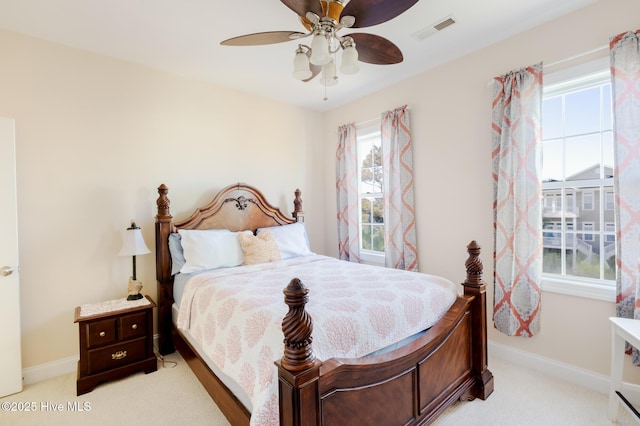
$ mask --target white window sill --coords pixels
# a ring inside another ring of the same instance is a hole
[[[547,276],[543,276],[542,285],[542,291],[592,299],[611,302],[615,302],[616,298],[616,287],[614,285],[578,280],[565,279]]]
[[[361,263],[377,266],[385,266],[385,255],[374,252],[368,251],[360,251],[360,257]]]

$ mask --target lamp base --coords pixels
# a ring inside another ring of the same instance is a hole
[[[128,295],[127,300],[138,300],[142,298],[143,297],[140,293],[141,290],[143,286],[141,282],[135,280],[131,276],[128,285]]]

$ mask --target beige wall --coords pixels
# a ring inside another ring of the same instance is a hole
[[[0,115],[16,118],[19,243],[20,250],[23,368],[78,355],[77,325],[72,322],[75,306],[126,296],[127,281],[131,271],[131,257],[116,257],[121,245],[120,234],[133,218],[141,228],[147,243],[153,250],[156,189],[162,182],[168,186],[174,218],[185,218],[213,197],[220,188],[239,181],[255,185],[286,212],[292,212],[293,191],[298,187],[302,190],[306,211],[321,210],[322,200],[310,195],[321,193],[318,175],[325,173],[321,155],[322,121],[321,114],[157,71],[145,67],[6,32],[0,31]],[[154,254],[138,257],[138,278],[145,282],[144,292],[156,297]],[[320,215],[306,214],[313,250],[322,249],[324,218]]]
[[[303,189],[307,223],[314,252],[336,255],[334,160],[338,125],[353,121],[364,121],[378,116],[384,110],[406,104],[410,105],[413,129],[420,270],[463,281],[466,243],[475,238],[484,248],[485,280],[491,282],[492,211],[491,206],[490,117],[491,90],[488,83],[494,76],[540,61],[550,63],[606,45],[610,36],[639,26],[640,4],[637,0],[602,0],[594,5],[323,115],[124,62],[7,32],[0,31],[0,115],[16,118],[23,345],[23,367],[29,367],[77,354],[77,327],[72,323],[74,306],[124,296],[131,266],[129,258],[117,258],[121,232],[133,218],[142,228],[147,244],[153,249],[153,220],[157,186],[162,183],[169,185],[173,216],[183,218],[229,183],[243,181],[259,187],[288,213],[293,189]],[[606,318],[614,313],[614,303],[543,293],[542,332],[532,339],[507,338],[490,327],[490,340],[606,375],[608,371],[609,330]],[[145,292],[155,297],[154,256],[138,257],[138,275],[145,283]]]
[[[485,282],[492,283],[492,204],[490,134],[492,92],[489,83],[492,78],[518,68],[542,61],[552,63],[607,45],[610,36],[639,27],[640,3],[636,0],[606,0],[505,41],[497,44],[330,112],[326,115],[327,162],[335,156],[337,126],[353,121],[358,122],[377,117],[382,111],[405,104],[410,105],[414,143],[415,193],[420,271],[447,276],[460,283],[464,278],[465,245],[472,239],[477,240],[484,248],[482,257],[485,267]],[[531,339],[505,336],[495,330],[491,321],[489,337],[492,341],[602,374],[608,374],[610,339],[608,317],[615,314],[614,303],[544,292],[542,300],[542,332]],[[326,214],[329,219],[335,210],[331,173],[325,176]],[[327,225],[327,253],[337,255],[335,227]],[[553,71],[579,63],[574,60],[546,70]],[[608,52],[604,49],[594,56],[606,56]],[[494,296],[491,289],[488,299],[491,304]],[[580,60],[594,59],[593,55]]]

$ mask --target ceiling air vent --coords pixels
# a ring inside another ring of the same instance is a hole
[[[454,24],[455,22],[455,20],[453,18],[449,17],[444,20],[433,26],[437,31],[440,31],[449,26]]]
[[[457,22],[451,17],[447,17],[443,19],[426,27],[425,28],[414,33],[412,35],[414,38],[420,41],[423,40],[431,35],[444,29],[452,25]]]

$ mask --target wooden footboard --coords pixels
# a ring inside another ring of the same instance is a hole
[[[425,334],[410,344],[383,355],[352,359],[331,359],[324,362],[315,359],[312,348],[312,320],[304,308],[308,295],[303,283],[294,278],[285,290],[285,301],[290,309],[283,322],[285,349],[283,358],[276,363],[279,371],[280,421],[281,425],[328,425],[335,424],[364,425],[374,424],[399,425],[430,424],[449,404],[462,399],[486,398],[493,392],[493,377],[487,366],[485,285],[482,281],[482,264],[479,257],[480,248],[474,240],[468,245],[467,278],[463,284],[465,291],[441,320]]]

